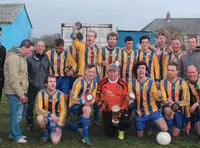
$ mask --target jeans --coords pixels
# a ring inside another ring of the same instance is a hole
[[[26,105],[21,103],[20,98],[16,95],[6,94],[8,95],[6,95],[8,99],[9,109],[10,125],[10,127],[9,138],[17,141],[18,140],[23,137],[22,131],[20,125],[20,123],[22,119],[25,114]]]

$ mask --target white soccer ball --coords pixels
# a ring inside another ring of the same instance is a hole
[[[167,132],[159,132],[156,137],[156,140],[158,144],[162,145],[166,145],[170,144],[171,141],[171,137],[169,133]]]

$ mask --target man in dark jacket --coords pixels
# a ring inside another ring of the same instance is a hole
[[[29,85],[28,90],[28,99],[29,97],[28,104],[26,118],[28,126],[28,130],[33,130],[33,124],[34,126],[33,119],[33,111],[35,102],[35,98],[39,90],[43,89],[45,80],[49,72],[49,62],[47,57],[45,53],[44,55],[45,49],[45,45],[43,41],[38,41],[36,45],[36,50],[33,54],[28,57],[27,56],[28,74]]]
[[[200,48],[197,48],[197,42],[198,44],[197,40],[198,41],[196,36],[190,36],[188,40],[188,48],[189,48],[186,53],[185,56],[184,54],[180,60],[179,69],[179,76],[184,79],[186,79],[186,69],[188,65],[194,65],[196,66],[198,71],[200,71]]]
[[[6,48],[2,45],[1,44],[1,37],[2,33],[2,29],[0,26],[0,100],[2,96],[2,89],[4,86],[4,70],[3,69],[5,60],[6,52]]]

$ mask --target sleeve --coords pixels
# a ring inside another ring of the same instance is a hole
[[[84,43],[79,42],[81,41],[76,40],[72,40],[72,46],[74,47],[79,51],[83,49],[85,45],[84,44]]]
[[[97,49],[99,50],[98,53],[98,65],[101,65],[103,61],[102,52],[102,48]]]
[[[153,98],[157,101],[160,101],[160,99],[157,94],[158,90],[156,86],[156,83],[154,82],[153,81],[151,90]]]
[[[73,105],[74,104],[82,104],[82,100],[84,100],[82,98],[78,98],[78,94],[79,94],[81,88],[80,81],[82,79],[77,79],[74,83],[72,89],[70,97],[70,99]]]
[[[73,57],[72,56],[70,52],[68,52],[66,63],[66,65],[71,66],[75,72],[77,69],[77,64]]]
[[[95,86],[91,93],[94,98],[96,98],[97,90],[97,84],[95,83],[92,84],[95,85]],[[91,102],[93,104],[94,103],[96,99],[92,99],[94,100]]]
[[[79,61],[78,65],[79,65],[78,71],[78,75],[80,76],[84,76],[84,69],[85,59],[84,55],[85,53],[84,52],[85,46],[86,45],[77,40],[73,40],[72,42],[72,46],[73,46],[78,50],[79,54],[79,59],[78,63]]]
[[[188,105],[187,105],[184,107],[185,111],[185,115],[186,121],[190,121],[190,98],[189,89],[187,84],[184,80],[183,84],[182,89],[183,87],[182,96],[183,96],[182,100],[186,100],[187,103],[188,101]]]
[[[160,66],[158,60],[158,59],[154,54],[153,59],[153,70],[155,74],[155,81],[160,81]]]
[[[166,104],[167,102],[167,98],[168,100],[167,96],[164,86],[164,81],[163,79],[160,83],[160,92],[161,90],[163,104]]]
[[[64,126],[65,122],[66,110],[66,104],[64,96],[64,94],[61,94],[60,98],[59,107],[59,114],[58,125],[60,126]]]
[[[183,69],[184,71],[183,66],[183,61],[182,60],[183,56],[182,56],[179,63],[179,71],[178,76],[182,78],[183,78],[183,72],[184,74]]]
[[[128,85],[128,92],[133,92],[132,83],[133,82],[129,82]]]
[[[168,67],[167,63],[168,65],[167,58],[168,60],[167,56],[169,56],[164,54],[163,57],[163,63],[162,64],[163,68],[162,66],[163,72],[163,78],[166,78],[167,76],[167,67]]]
[[[102,87],[101,82],[103,81],[100,81],[97,86],[96,97],[96,102],[99,102],[101,99]]]
[[[18,73],[19,73],[20,59],[20,57],[16,55],[11,55],[7,58],[8,70],[8,76],[9,80],[8,78],[9,82],[8,80],[10,86],[16,95],[20,97],[21,96],[25,93],[22,88],[20,80],[21,80]]]
[[[122,110],[126,109],[127,105],[127,95],[128,89],[127,85],[124,85],[124,87],[122,99],[121,110]]]
[[[41,90],[40,93],[39,91],[36,97],[35,108],[35,110],[37,115],[42,115],[46,117],[49,116],[51,116],[51,113],[46,111],[46,110],[43,109],[43,105],[42,96]]]

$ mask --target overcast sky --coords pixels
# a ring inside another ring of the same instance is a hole
[[[168,11],[170,12],[172,18],[200,18],[200,0],[1,0],[2,3],[12,2],[13,4],[18,2],[26,4],[26,8],[29,14],[33,27],[33,36],[38,37],[47,34],[60,33],[60,24],[64,22],[65,23],[73,23],[79,21],[83,23],[102,24],[112,24],[119,29],[132,30],[140,30],[149,23],[156,18],[165,18]]]

